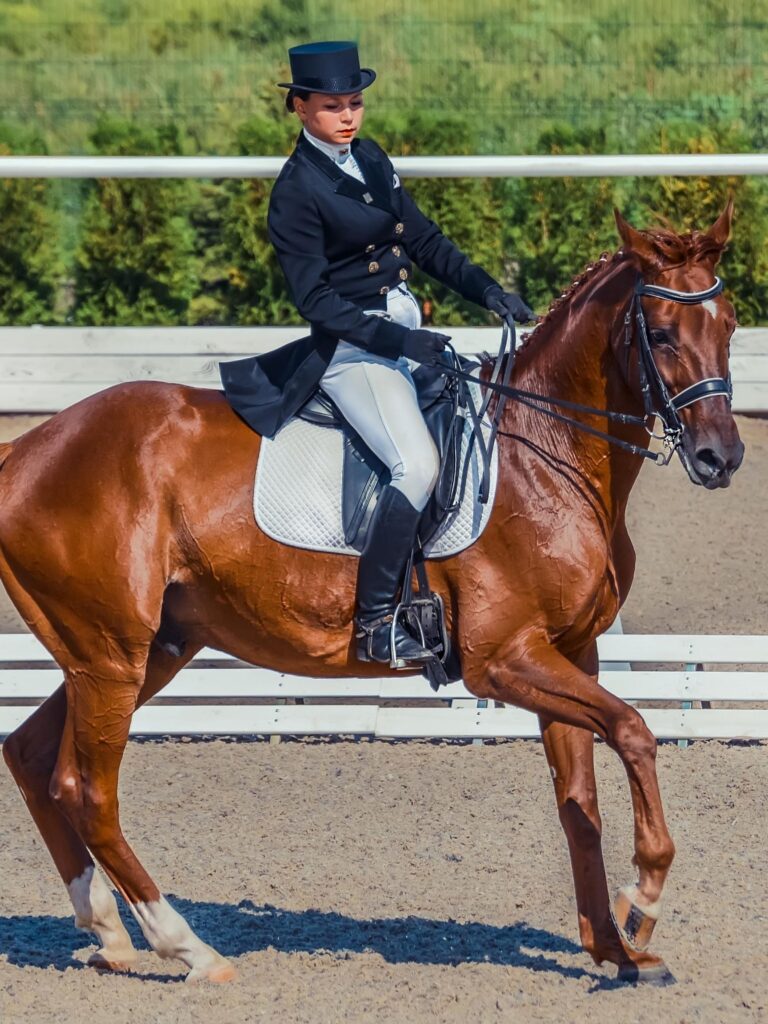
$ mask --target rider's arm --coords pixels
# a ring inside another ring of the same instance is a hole
[[[268,224],[269,237],[275,248],[280,265],[286,277],[291,295],[301,316],[321,329],[376,353],[393,359],[402,355],[404,343],[410,333],[407,328],[378,316],[367,315],[354,303],[343,298],[329,283],[329,264],[325,252],[323,225],[313,195],[289,182],[279,182],[273,191],[269,207]]]

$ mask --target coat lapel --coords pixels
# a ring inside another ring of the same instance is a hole
[[[353,140],[352,147],[352,152],[362,171],[371,193],[374,197],[374,204],[386,210],[397,220],[398,216],[392,205],[391,198],[392,182],[388,180],[387,172],[382,162],[364,154],[358,140]]]
[[[386,182],[386,176],[379,162],[370,160],[361,155],[358,139],[352,142],[353,154],[359,165],[366,180],[365,184],[340,169],[337,164],[306,139],[302,132],[297,141],[297,151],[317,167],[333,181],[335,193],[357,200],[367,206],[371,205],[384,210],[397,219],[397,215],[390,202]]]

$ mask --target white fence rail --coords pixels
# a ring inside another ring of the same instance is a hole
[[[473,697],[459,682],[434,694],[422,677],[393,676],[379,679],[317,679],[279,674],[246,665],[216,651],[205,650],[149,704],[134,715],[132,735],[364,735],[387,738],[435,737],[477,739],[503,737],[536,738],[539,734],[536,716],[511,707],[490,707]],[[768,739],[768,709],[751,705],[768,702],[768,671],[744,670],[743,666],[768,666],[768,636],[701,636],[605,634],[599,641],[603,684],[614,693],[637,705],[661,700],[676,707],[638,709],[659,739]],[[32,705],[44,699],[61,683],[61,674],[37,640],[29,634],[0,635],[0,736],[12,731],[32,712]],[[735,709],[706,707],[713,701],[739,704]],[[614,665],[632,662],[643,670],[615,670]],[[659,663],[677,668],[655,669]],[[740,665],[738,670],[717,667]]]
[[[113,383],[127,380],[153,378],[206,386],[218,386],[212,352],[222,358],[265,350],[297,336],[296,328],[226,329],[111,329],[87,331],[51,328],[38,330],[37,337],[23,329],[0,329],[0,412],[55,412]],[[768,153],[732,153],[726,154],[570,155],[518,156],[414,156],[393,158],[394,166],[402,177],[513,177],[751,175],[768,175]],[[274,178],[286,162],[282,157],[179,157],[1,156],[0,178]],[[742,331],[732,358],[736,411],[761,412],[768,408],[768,345],[765,332]],[[493,345],[488,331],[469,329],[452,330],[459,351],[472,353]],[[89,352],[88,366],[82,357]],[[77,348],[83,338],[86,347]]]
[[[283,327],[231,328],[85,328],[61,327],[0,328],[0,413],[53,413],[108,386],[130,380],[156,379],[206,387],[221,387],[216,363],[221,360],[263,352],[301,336],[308,328],[298,325]],[[734,409],[738,412],[760,413],[768,409],[768,329],[737,329],[731,344],[731,368],[734,381]],[[464,354],[496,350],[499,341],[497,328],[448,328],[458,350]]]
[[[678,176],[768,175],[768,153],[731,153],[722,154],[574,155],[490,156],[421,156],[393,157],[393,164],[402,177],[599,177],[671,175]],[[8,156],[0,157],[0,177],[53,178],[276,178],[286,160],[280,157],[210,157]]]

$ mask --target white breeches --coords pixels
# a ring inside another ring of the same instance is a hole
[[[403,493],[416,510],[421,511],[426,505],[436,481],[439,468],[439,456],[418,404],[415,386],[411,374],[411,363],[405,356],[393,360],[371,353],[347,341],[340,340],[331,362],[320,382],[321,389],[331,398],[347,421],[373,452],[387,467],[391,475],[391,484]],[[419,305],[406,286],[389,290],[387,297],[387,316],[404,326],[414,329],[421,325]],[[380,311],[365,311],[378,315]]]

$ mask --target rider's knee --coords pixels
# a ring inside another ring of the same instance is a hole
[[[426,505],[437,481],[440,464],[437,451],[434,445],[430,445],[407,459],[392,476],[392,484],[402,491],[414,507],[419,510],[423,509]]]

